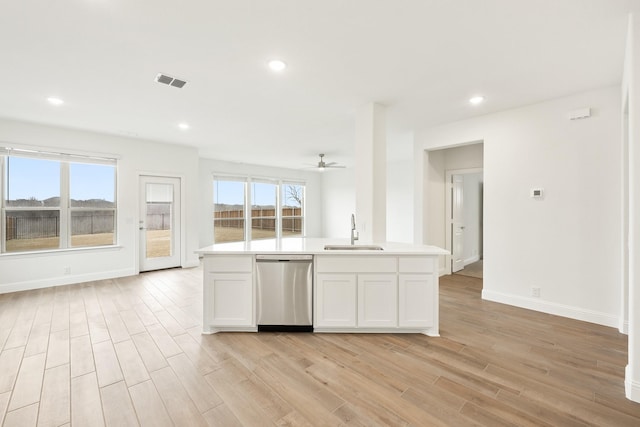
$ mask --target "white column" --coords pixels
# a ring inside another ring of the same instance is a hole
[[[628,308],[629,312],[628,363],[626,370],[625,387],[627,398],[640,403],[640,224],[638,220],[640,216],[640,6],[637,11],[630,17],[625,66],[626,80],[624,90],[628,90],[629,111],[628,130],[629,152],[629,173],[628,177],[629,205],[629,282]]]
[[[359,243],[386,242],[386,134],[385,107],[375,103],[369,103],[359,109],[356,115],[355,172],[356,180],[356,223],[360,238]],[[345,224],[349,220],[345,218]]]

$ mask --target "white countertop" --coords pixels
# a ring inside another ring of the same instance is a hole
[[[447,255],[448,251],[435,246],[388,242],[372,244],[383,247],[383,251],[377,250],[325,250],[324,245],[349,245],[350,241],[346,239],[302,238],[283,238],[281,239],[269,239],[244,242],[222,243],[201,248],[195,252],[204,255],[227,254],[298,254],[329,255],[333,254],[366,255]],[[356,242],[356,245],[365,245],[365,243]]]

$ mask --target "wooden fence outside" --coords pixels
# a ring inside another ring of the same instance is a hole
[[[6,216],[6,240],[42,238],[53,237],[59,236],[59,217],[18,217]]]
[[[60,234],[60,222],[58,216],[42,216],[24,217],[8,215],[6,219],[6,240],[21,239],[28,239],[56,237]],[[71,235],[81,235],[105,233],[112,233],[114,229],[115,213],[95,212],[94,213],[74,214],[71,223]],[[221,227],[238,228],[244,228],[244,210],[234,210],[232,211],[219,211],[214,213],[215,226]],[[275,230],[275,209],[253,209],[251,213],[252,221],[252,229]],[[282,231],[302,232],[301,208],[283,208],[282,217]],[[170,229],[171,221],[171,213],[153,213],[146,216],[146,227],[150,230],[165,230]]]
[[[214,226],[234,228],[244,228],[244,210],[230,210],[228,211],[218,211],[214,212]],[[275,230],[276,218],[276,210],[272,208],[270,209],[252,209],[251,214],[251,224],[253,229]],[[284,231],[301,232],[302,228],[302,208],[282,208],[282,227]]]
[[[150,230],[167,230],[171,228],[171,213],[158,213],[156,214],[146,214],[146,228]]]
[[[6,240],[23,239],[32,239],[54,237],[60,236],[60,222],[58,216],[13,216],[7,215],[6,220]],[[113,233],[115,226],[115,212],[72,212],[71,231],[72,236],[108,233]]]

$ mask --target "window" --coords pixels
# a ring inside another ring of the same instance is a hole
[[[111,245],[115,244],[116,192],[116,174],[115,159],[94,159],[60,154],[0,148],[0,163],[2,187],[1,210],[3,227],[1,251],[7,253]]]
[[[154,183],[146,183],[146,216],[145,220],[146,228],[146,258],[169,257],[173,255],[172,250],[172,234],[171,230],[173,221],[174,193],[174,188],[173,184]]]
[[[281,233],[282,237],[291,236],[301,236],[303,233],[303,217],[304,195],[305,187],[300,184],[290,183],[292,184],[285,183],[281,186],[282,190],[282,194],[281,198],[282,202],[281,207],[282,212],[281,215],[282,220]]]
[[[214,242],[219,243],[241,241],[245,241],[245,190],[246,184],[244,181],[220,179],[214,180]]]
[[[25,251],[60,248],[60,162],[33,158],[7,157],[6,162],[5,195],[5,252]]]
[[[214,242],[218,243],[275,238],[280,237],[304,236],[304,199],[305,185],[301,183],[219,177],[214,177]]]
[[[251,240],[267,239],[276,237],[276,209],[277,185],[272,183],[260,182],[251,182]]]
[[[115,245],[115,167],[107,165],[73,163],[69,164],[70,181],[71,246],[76,247],[109,245]]]

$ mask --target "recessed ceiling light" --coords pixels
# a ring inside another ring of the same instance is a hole
[[[183,130],[188,130],[190,127],[191,126],[187,123],[186,123],[182,122],[184,123],[180,123],[179,122],[178,127]]]
[[[58,106],[64,104],[64,102],[62,99],[55,97],[48,97],[47,100],[50,104]]]
[[[470,97],[469,102],[473,105],[477,105],[482,103],[486,99],[482,96],[475,96],[471,98]]]
[[[268,62],[268,65],[271,70],[278,72],[283,71],[287,66],[287,64],[281,60],[280,60],[275,59]]]

